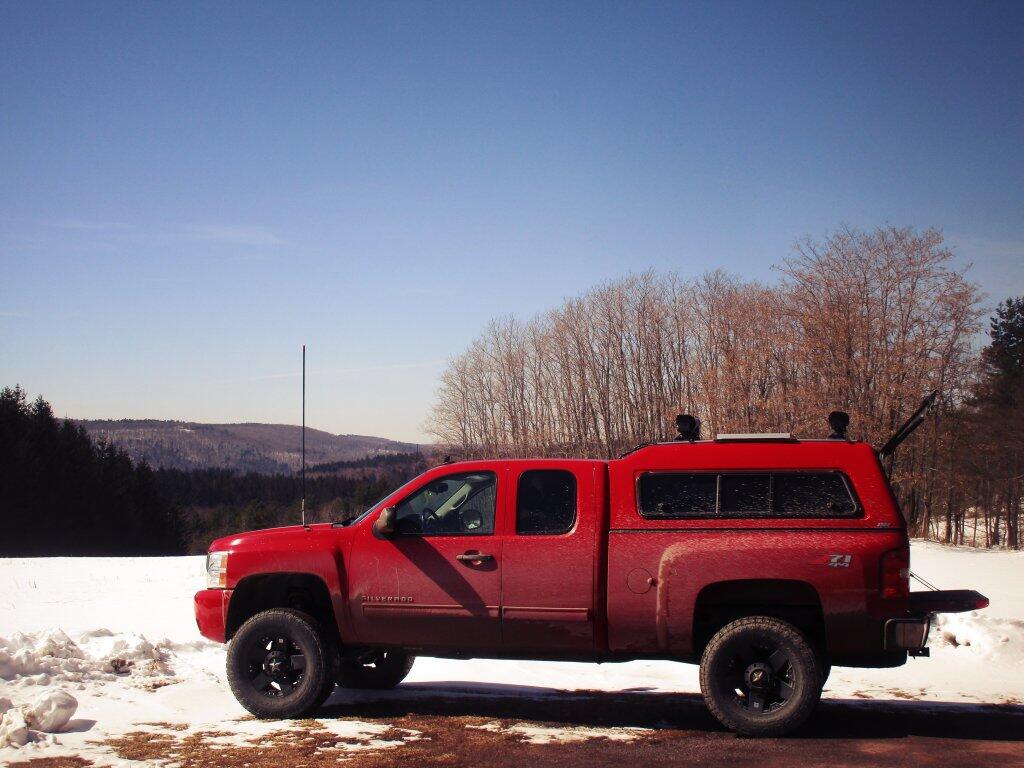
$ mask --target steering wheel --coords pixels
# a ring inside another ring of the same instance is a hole
[[[459,515],[459,522],[463,531],[471,531],[479,529],[482,525],[482,517],[478,511],[472,508],[469,508],[460,510]]]
[[[440,525],[440,520],[433,509],[427,507],[422,512],[423,527],[432,529]]]

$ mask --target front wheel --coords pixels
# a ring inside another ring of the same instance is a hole
[[[794,730],[808,718],[820,698],[821,672],[815,651],[802,633],[786,622],[771,617],[755,616],[731,622],[715,634],[704,650],[700,667],[700,685],[707,707],[720,723],[739,734],[750,736],[778,736]]]
[[[231,640],[227,654],[227,675],[230,688],[241,705],[258,718],[290,718],[308,715],[318,707],[333,688],[336,665],[332,657],[335,648],[311,616],[293,609],[271,609],[256,614],[242,625]]]
[[[394,688],[409,674],[415,660],[415,656],[394,651],[374,651],[362,656],[342,659],[338,682],[341,687],[360,689],[371,689],[384,690]]]

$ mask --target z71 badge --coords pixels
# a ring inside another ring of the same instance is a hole
[[[852,554],[833,554],[828,556],[822,561],[818,561],[818,562],[834,568],[849,568],[852,562]]]

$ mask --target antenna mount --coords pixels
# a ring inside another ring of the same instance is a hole
[[[306,521],[306,482],[305,467],[306,463],[305,458],[306,451],[305,442],[305,433],[306,429],[305,418],[305,378],[306,366],[305,362],[306,354],[306,345],[302,344],[302,415],[301,438],[301,522],[303,527],[308,528]]]

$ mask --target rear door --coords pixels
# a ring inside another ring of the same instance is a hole
[[[362,525],[353,547],[349,572],[352,618],[359,641],[367,644],[430,649],[492,649],[500,644],[501,537],[494,534],[502,513],[505,482],[504,471],[490,468],[461,469],[435,475],[395,502],[397,534],[389,538],[379,538],[372,532],[372,519]]]
[[[583,652],[592,650],[595,642],[595,598],[605,474],[600,462],[526,462],[513,464],[510,470],[502,576],[502,623],[503,645],[508,652],[550,651]]]

